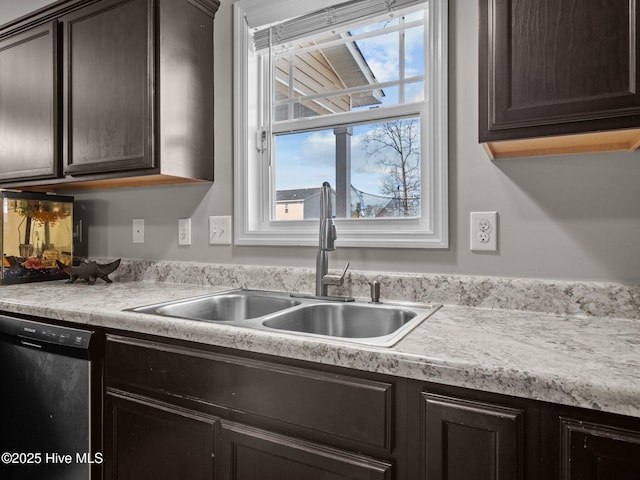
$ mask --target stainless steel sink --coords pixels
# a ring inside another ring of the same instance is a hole
[[[267,331],[284,333],[385,347],[392,346],[436,311],[441,306],[406,303],[369,303],[364,300],[346,303],[311,297],[293,297],[287,293],[239,289],[214,294],[130,309],[135,312],[211,322],[222,322],[231,325]]]
[[[160,315],[198,320],[220,322],[230,322],[251,319],[265,316],[278,311],[298,305],[300,302],[289,297],[278,296],[274,293],[245,290],[236,291],[210,295],[172,302],[133,309],[135,312],[151,313]]]
[[[381,305],[341,304],[324,303],[311,305],[288,311],[267,320],[263,321],[263,325],[269,328],[336,337],[357,338],[378,337],[391,334],[409,322],[417,316],[416,312]]]

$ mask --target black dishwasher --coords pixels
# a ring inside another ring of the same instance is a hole
[[[100,332],[49,324],[37,319],[0,313],[0,478],[4,480],[81,480],[100,478],[102,458],[100,425],[104,337]]]

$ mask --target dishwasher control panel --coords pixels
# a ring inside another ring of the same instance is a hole
[[[74,347],[80,349],[88,349],[93,332],[73,328],[54,325],[2,315],[0,315],[0,333],[10,336],[16,337],[20,339],[41,344],[45,344],[58,345],[66,347]]]
[[[77,347],[82,348],[88,348],[91,332],[88,332],[80,330],[37,323],[37,322],[24,321],[20,328],[19,336],[23,338],[45,342]]]

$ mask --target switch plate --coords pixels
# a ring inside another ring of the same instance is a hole
[[[191,245],[191,218],[184,219],[178,219],[178,245],[184,245],[186,246]]]
[[[230,245],[231,243],[231,234],[232,216],[209,216],[209,245],[217,244]]]
[[[144,243],[144,219],[132,219],[132,243]]]
[[[470,249],[473,251],[497,251],[497,240],[498,236],[497,221],[497,212],[470,212]]]

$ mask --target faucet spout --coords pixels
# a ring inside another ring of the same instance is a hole
[[[320,200],[320,215],[319,248],[324,251],[331,251],[335,250],[335,241],[337,237],[337,233],[333,218],[333,212],[331,196],[331,187],[328,182],[324,182],[321,189]]]
[[[335,250],[335,241],[337,238],[337,233],[333,218],[333,213],[331,195],[331,187],[328,182],[324,182],[321,189],[320,198],[320,214],[319,245],[316,263],[316,296],[321,297],[328,297],[328,285],[342,285],[348,266],[345,267],[341,275],[328,275],[328,252]]]

